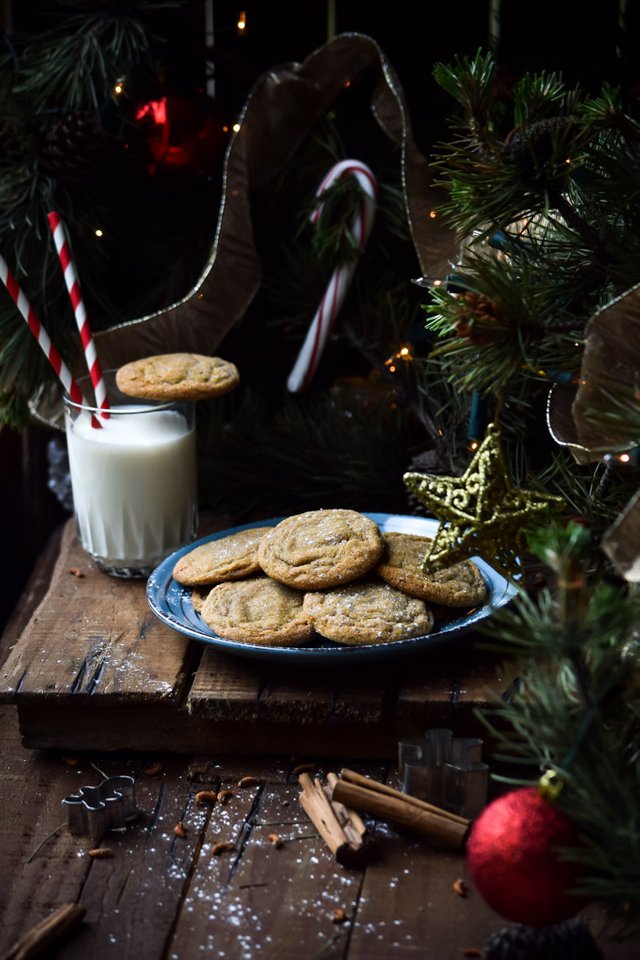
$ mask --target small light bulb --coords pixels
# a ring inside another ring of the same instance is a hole
[[[99,238],[103,237],[103,233],[102,229],[98,228],[96,229],[95,230],[95,236]]]
[[[117,78],[119,79],[115,82],[113,90],[115,95],[118,96],[122,95],[124,91],[124,78]]]
[[[471,440],[468,445],[468,449],[472,452],[473,452],[478,449],[479,444],[477,440]]]
[[[246,29],[247,22],[246,21],[246,11],[241,11],[238,16],[237,29],[239,33],[243,33]]]
[[[235,123],[232,128],[235,133],[239,132],[240,128],[240,123]]]
[[[429,213],[429,218],[432,219],[433,219],[437,218],[438,215],[436,210],[430,210]]]
[[[631,458],[629,454],[627,453],[622,453],[624,454],[620,454],[618,458],[619,462],[624,463],[629,463]]]

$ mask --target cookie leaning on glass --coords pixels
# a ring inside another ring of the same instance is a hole
[[[132,361],[120,367],[116,374],[116,384],[123,394],[136,398],[154,400],[176,400],[193,401],[209,399],[223,394],[235,388],[240,380],[237,367],[231,362],[218,357],[212,357],[194,353],[184,352],[154,355]]]

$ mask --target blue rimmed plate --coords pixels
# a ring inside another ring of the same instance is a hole
[[[147,599],[152,612],[168,626],[196,640],[233,654],[262,660],[281,661],[292,664],[348,664],[352,662],[383,659],[421,651],[445,642],[453,641],[489,617],[497,609],[507,604],[516,592],[516,587],[481,558],[473,557],[487,584],[487,598],[485,604],[462,611],[454,611],[451,619],[429,634],[386,644],[368,644],[360,646],[343,646],[319,637],[315,643],[299,647],[265,647],[227,639],[216,635],[204,622],[193,606],[191,598],[192,588],[181,585],[173,579],[172,572],[177,560],[192,549],[212,540],[220,539],[246,528],[275,526],[282,518],[271,519],[244,524],[218,532],[189,544],[167,557],[153,572],[147,582]],[[368,513],[383,532],[394,531],[433,537],[438,529],[438,521],[433,519],[385,513]]]

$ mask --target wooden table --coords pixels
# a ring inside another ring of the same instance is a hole
[[[200,956],[278,960],[402,960],[409,957],[459,958],[480,955],[488,937],[507,923],[486,906],[469,881],[463,854],[442,849],[369,817],[367,823],[376,841],[376,859],[354,869],[338,864],[299,805],[298,765],[308,763],[320,778],[345,766],[395,784],[397,737],[442,724],[469,736],[473,707],[485,701],[488,687],[505,682],[497,665],[464,642],[455,652],[415,658],[394,670],[355,671],[352,675],[302,677],[298,671],[278,673],[198,648],[156,620],[147,608],[142,584],[118,582],[97,572],[78,549],[69,524],[43,554],[5,632],[2,649],[2,798],[0,890],[0,958],[24,933],[64,903],[78,903],[86,910],[83,920],[47,957],[188,960]],[[91,839],[69,833],[61,800],[82,787],[122,773],[135,777],[139,817],[123,832],[108,832],[99,846],[111,848],[111,858],[90,858]],[[607,960],[637,958],[640,943],[611,944],[600,932],[601,913],[593,906],[586,915]],[[200,790],[232,790],[227,802],[202,807],[194,799]],[[453,890],[457,879],[465,881],[465,897]],[[237,786],[245,775],[256,779],[252,786]],[[184,837],[173,832],[177,823],[185,824]],[[268,834],[279,834],[281,845],[275,846]],[[336,922],[335,910],[344,911],[344,922]]]

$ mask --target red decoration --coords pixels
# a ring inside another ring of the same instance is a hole
[[[578,845],[577,828],[573,821],[543,798],[536,786],[511,791],[489,804],[474,823],[467,845],[467,862],[474,884],[489,906],[508,920],[535,926],[558,923],[572,916],[586,904],[583,900],[566,892],[576,885],[578,873],[576,864],[558,858],[557,848]]]
[[[134,118],[146,132],[148,149],[151,156],[150,172],[189,172],[199,174],[211,173],[219,162],[226,146],[223,120],[219,116],[214,102],[203,96],[186,97],[174,96],[164,96],[156,100],[151,100],[139,105]]]

